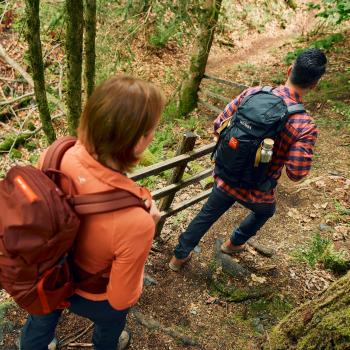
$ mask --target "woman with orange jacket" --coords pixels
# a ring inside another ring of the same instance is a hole
[[[110,272],[106,275],[108,283],[104,290],[96,293],[78,289],[70,299],[70,310],[78,315],[88,318],[94,323],[93,342],[95,350],[119,350],[127,347],[130,337],[124,329],[129,308],[137,302],[142,292],[144,265],[150,250],[155,230],[155,225],[159,219],[159,213],[148,190],[139,186],[124,174],[133,168],[139,161],[143,152],[152,140],[164,106],[164,98],[161,92],[152,84],[130,77],[113,77],[101,84],[88,99],[80,121],[77,143],[64,154],[60,170],[68,175],[72,179],[79,195],[111,190],[117,188],[126,190],[143,200],[149,208],[149,213],[140,207],[131,207],[112,212],[91,215],[84,218],[77,237],[74,253],[74,264],[85,272],[96,273],[110,267]],[[22,331],[20,343],[20,350],[47,350],[50,342],[54,339],[55,331],[62,310],[56,310],[48,315],[30,315]]]

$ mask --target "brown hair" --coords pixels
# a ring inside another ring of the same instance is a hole
[[[78,135],[79,139],[84,145],[90,154],[94,154],[101,163],[105,164],[107,160],[112,160],[117,162],[121,171],[127,171],[131,169],[139,159],[134,153],[134,148],[142,136],[148,134],[155,126],[159,119],[165,104],[164,96],[159,89],[152,84],[132,77],[124,76],[116,76],[107,80],[97,87],[89,98],[83,111],[78,130]]]

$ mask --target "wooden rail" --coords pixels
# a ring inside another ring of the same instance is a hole
[[[219,107],[210,103],[202,98],[198,99],[198,105],[202,106],[212,112],[216,115],[219,115],[222,111],[223,109],[232,99],[221,95],[211,91],[204,88],[200,88],[200,92],[205,96],[201,96],[207,99],[208,97],[215,100],[225,104],[225,106],[221,106]],[[241,89],[248,88],[245,85],[231,81],[211,76],[204,74],[203,78],[206,79],[212,80],[229,86]]]
[[[206,145],[194,151],[189,152],[185,154],[180,155],[159,163],[141,169],[131,174],[130,178],[135,181],[143,179],[152,175],[156,175],[166,170],[173,168],[178,165],[182,164],[186,164],[189,162],[202,157],[212,152],[215,146],[215,143],[211,143],[213,144]]]
[[[227,80],[220,78],[219,78],[205,74],[204,74],[203,78],[211,80],[227,85],[234,87],[245,89],[249,87],[243,84]]]
[[[189,199],[172,206],[173,199],[178,191],[212,175],[213,168],[206,169],[196,174],[185,180],[181,179],[189,162],[195,160],[212,153],[216,143],[209,144],[195,150],[193,150],[197,136],[191,132],[187,132],[183,135],[183,139],[175,157],[141,169],[130,175],[130,178],[135,181],[143,179],[153,175],[157,175],[166,170],[170,169],[174,169],[172,174],[166,186],[151,193],[154,200],[160,200],[158,207],[161,213],[161,218],[157,226],[156,235],[159,238],[162,229],[165,223],[166,218],[170,217],[200,201],[208,197],[212,189],[206,190],[195,196]]]

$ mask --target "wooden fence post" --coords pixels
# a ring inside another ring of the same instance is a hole
[[[194,148],[197,137],[197,135],[191,132],[185,132],[183,136],[182,142],[176,153],[176,156],[186,153],[193,150]],[[167,185],[173,184],[179,182],[182,178],[186,168],[187,162],[174,168],[172,175],[168,181]],[[175,196],[175,193],[173,193],[161,199],[158,208],[160,212],[165,211],[169,209]],[[166,218],[161,218],[157,225],[155,237],[159,238],[163,227],[165,223]]]

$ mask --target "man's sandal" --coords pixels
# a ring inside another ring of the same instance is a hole
[[[246,250],[246,246],[245,244],[241,245],[233,245],[229,239],[222,244],[220,248],[223,253],[231,255],[233,254],[237,254],[241,253]]]
[[[171,270],[176,272],[180,271],[180,270],[192,257],[193,252],[191,252],[187,257],[183,259],[179,259],[174,256],[171,259],[168,265]]]

